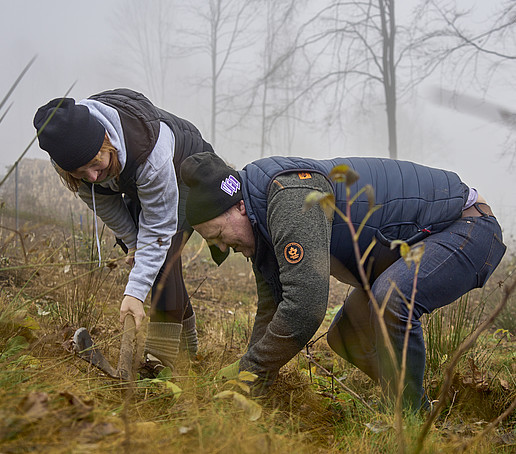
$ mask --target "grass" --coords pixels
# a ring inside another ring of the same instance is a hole
[[[0,310],[0,453],[37,452],[46,453],[97,452],[268,453],[396,452],[400,443],[394,427],[394,415],[378,412],[381,390],[359,371],[332,353],[323,337],[309,349],[316,362],[331,372],[330,377],[307,359],[304,351],[284,367],[268,398],[255,401],[262,407],[261,417],[251,420],[247,409],[230,400],[214,398],[221,391],[235,388],[213,379],[220,368],[234,361],[244,352],[251,332],[256,300],[254,281],[249,264],[240,256],[233,256],[219,268],[210,262],[208,251],[204,250],[183,272],[197,314],[200,346],[198,358],[191,362],[184,357],[171,376],[137,382],[133,395],[120,383],[106,377],[70,352],[70,337],[90,312],[89,326],[97,342],[113,364],[117,361],[120,332],[118,309],[128,271],[122,266],[101,270],[87,262],[96,263],[91,243],[76,232],[56,231],[43,225],[34,225],[34,234],[26,237],[29,263],[26,267],[13,238],[6,244],[0,242],[7,265],[1,271]],[[466,353],[457,367],[449,401],[428,435],[423,452],[458,452],[509,405],[516,395],[516,376],[513,337],[494,328],[479,339],[475,347]],[[471,331],[499,296],[499,289],[473,292],[465,299],[427,321],[427,341],[432,345],[427,376],[428,389],[435,394],[442,381],[442,370],[460,339]],[[486,436],[474,441],[467,451],[480,453],[509,452],[514,448],[515,416],[511,415]],[[414,448],[424,417],[419,415],[403,420],[408,453]],[[348,288],[332,279],[329,314],[335,313]],[[186,247],[184,263],[199,250],[200,239],[195,235]],[[337,384],[337,379],[368,403],[368,408]],[[103,245],[109,257],[111,240],[106,236]],[[331,320],[329,315],[318,333],[323,335]],[[430,339],[430,330],[441,333],[439,341]],[[514,310],[514,299],[508,308]]]

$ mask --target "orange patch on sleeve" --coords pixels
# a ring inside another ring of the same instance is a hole
[[[304,255],[304,251],[302,246],[296,242],[291,242],[286,245],[284,249],[284,256],[287,261],[292,264],[299,263],[302,259]]]

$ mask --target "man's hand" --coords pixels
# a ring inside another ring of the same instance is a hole
[[[133,296],[125,295],[122,302],[120,309],[120,321],[123,325],[126,315],[130,314],[134,317],[136,330],[138,331],[146,315],[143,305],[143,302]]]
[[[128,252],[125,259],[125,263],[131,267],[135,266],[134,265],[134,256],[136,249],[137,248],[130,248],[128,251]]]

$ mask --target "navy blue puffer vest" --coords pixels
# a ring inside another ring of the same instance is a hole
[[[317,172],[327,176],[333,167],[344,164],[355,170],[360,178],[350,186],[351,197],[367,184],[374,188],[376,204],[381,206],[368,219],[358,241],[361,254],[365,251],[374,237],[385,245],[396,239],[403,240],[411,244],[434,232],[442,230],[461,217],[462,208],[467,200],[469,189],[455,173],[404,161],[379,158],[358,157],[323,160],[288,157],[269,157],[248,164],[240,173],[243,183],[243,194],[247,212],[257,236],[257,253],[255,264],[275,291],[277,302],[279,279],[274,253],[267,225],[267,198],[269,186],[275,177],[283,173],[294,171]],[[339,216],[335,215],[332,228],[331,254],[357,277],[356,264],[349,228]],[[363,192],[351,206],[351,218],[356,230],[369,210],[369,200]],[[346,195],[345,184],[332,182],[338,209],[346,211]]]

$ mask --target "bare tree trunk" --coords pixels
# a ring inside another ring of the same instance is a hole
[[[218,77],[217,65],[218,49],[218,39],[220,16],[220,8],[221,0],[216,0],[216,6],[210,2],[211,16],[211,44],[210,48],[211,52],[211,119],[210,123],[211,125],[211,133],[210,142],[215,148],[216,140],[217,112],[217,99]]]
[[[120,44],[130,57],[123,60],[119,65],[125,72],[129,71],[144,81],[147,88],[147,94],[153,101],[161,106],[165,105],[168,90],[171,84],[169,84],[171,56],[170,51],[172,13],[172,9],[169,3],[162,0],[156,0],[152,2],[141,2],[132,0],[115,15],[115,20],[120,30],[119,36]]]
[[[396,80],[396,70],[394,58],[395,36],[396,31],[395,22],[394,0],[379,0],[382,36],[383,38],[383,64],[382,68],[383,74],[383,82],[385,98],[388,132],[388,142],[389,158],[396,159],[398,154],[397,149],[397,135],[396,112],[397,107]]]

